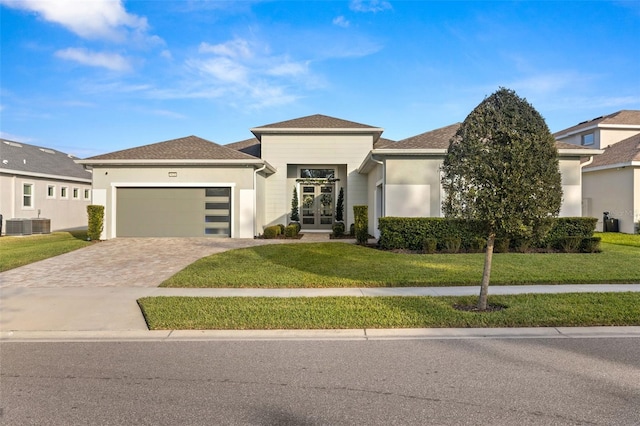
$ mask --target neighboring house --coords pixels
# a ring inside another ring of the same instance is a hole
[[[608,212],[610,217],[617,219],[620,232],[634,233],[640,217],[640,110],[625,110],[584,122],[554,134],[557,141],[600,149],[604,152],[583,165],[582,187],[583,215],[599,218],[598,229],[603,230],[603,213]]]
[[[353,222],[353,205],[369,205],[369,232],[377,236],[377,218],[384,216],[441,216],[442,189],[440,183],[440,170],[449,142],[460,124],[453,125],[397,142],[381,138],[384,129],[322,115],[314,115],[250,129],[254,138],[223,146],[192,136],[125,150],[76,161],[93,167],[94,203],[105,205],[105,238],[128,236],[208,236],[248,238],[261,234],[265,226],[288,223],[294,187],[298,195],[302,232],[329,231],[334,221],[336,197],[341,187],[344,191],[344,214],[347,227]],[[565,194],[561,215],[581,216],[581,158],[601,152],[597,150],[559,144],[559,156]]]
[[[86,207],[91,201],[91,173],[82,166],[75,163],[75,157],[58,151],[18,142],[0,139],[0,212],[3,216],[3,233],[6,233],[6,220],[16,218],[49,218],[51,230],[67,229],[87,226],[87,214]]]

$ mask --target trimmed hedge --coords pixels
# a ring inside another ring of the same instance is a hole
[[[279,235],[281,234],[281,229],[279,225],[272,225],[274,226],[269,226],[264,229],[263,236],[266,239],[271,239],[275,238]]]
[[[357,205],[353,206],[355,227],[355,234],[356,240],[358,244],[366,244],[368,239],[368,206],[364,205]]]
[[[336,237],[342,237],[345,233],[345,224],[342,222],[335,222],[332,227],[333,236]]]
[[[437,240],[437,249],[449,252],[451,248],[451,239],[460,239],[460,249],[467,251],[483,251],[486,243],[486,234],[484,230],[483,222],[443,218],[418,218],[384,217],[379,219],[380,238],[378,244],[383,249],[389,250],[400,249],[420,251],[425,249],[425,241],[432,239]],[[552,219],[548,233],[541,239],[534,237],[527,239],[505,235],[497,236],[495,247],[496,251],[508,251],[510,247],[519,251],[525,251],[531,248],[545,248],[564,249],[576,243],[566,241],[566,237],[577,237],[581,242],[577,247],[589,252],[593,245],[598,246],[595,242],[584,242],[584,240],[591,239],[597,222],[597,218],[569,217]]]
[[[299,224],[297,223],[293,223],[288,225],[285,229],[284,233],[285,237],[290,238],[292,238],[297,236],[299,232]]]
[[[87,235],[88,239],[96,241],[100,240],[100,237],[103,230],[104,224],[104,206],[100,205],[87,205],[88,222],[88,226]]]

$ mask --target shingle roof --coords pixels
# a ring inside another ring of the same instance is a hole
[[[586,121],[580,123],[576,125],[558,132],[554,133],[554,136],[558,136],[579,131],[583,129],[587,129],[595,126],[608,125],[640,125],[640,110],[622,110],[608,115],[602,116]]]
[[[256,127],[258,128],[273,129],[379,129],[376,127],[319,114],[318,114],[308,116],[280,122],[261,126]]]
[[[396,141],[384,138],[379,138],[373,145],[374,149],[391,148],[396,144]]]
[[[53,149],[45,148],[23,143],[0,139],[0,171],[5,170],[10,170],[28,173],[34,173],[91,180],[92,176],[90,172],[84,169],[84,167],[74,162],[76,157],[70,155]]]
[[[233,143],[227,144],[225,146],[255,157],[261,158],[261,144],[259,140],[255,138],[251,138],[246,140]]]
[[[228,147],[194,136],[189,136],[183,138],[175,139],[134,148],[109,153],[88,158],[87,160],[246,160],[254,160],[252,156]]]
[[[590,165],[585,167],[585,170],[597,167],[607,166],[617,164],[623,164],[635,161],[640,162],[640,134],[639,134],[611,145],[604,149],[604,154],[594,156],[594,160]]]
[[[456,123],[451,125],[440,128],[398,141],[389,148],[396,149],[448,149],[450,140],[455,134],[462,123]]]

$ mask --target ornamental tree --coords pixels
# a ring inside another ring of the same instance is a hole
[[[291,212],[290,217],[292,222],[299,222],[299,209],[298,198],[297,189],[294,185],[293,192],[293,194],[291,204]]]
[[[496,235],[513,238],[530,238],[542,236],[548,229],[549,219],[558,215],[562,199],[562,188],[555,140],[541,115],[525,99],[521,98],[512,90],[501,88],[476,107],[466,118],[451,141],[443,165],[442,185],[446,195],[443,204],[443,211],[446,217],[477,220],[484,224],[487,236],[484,269],[477,309],[486,310],[493,251]]]

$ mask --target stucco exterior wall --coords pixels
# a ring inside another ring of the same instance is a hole
[[[116,222],[116,197],[117,187],[231,187],[231,203],[232,214],[231,233],[233,238],[246,237],[248,230],[253,229],[253,175],[254,169],[250,167],[151,167],[116,167],[94,166],[93,178],[94,200],[95,204],[105,204],[105,226],[103,238],[113,238],[117,235]]]
[[[619,232],[634,233],[634,219],[638,217],[638,198],[640,198],[640,188],[634,185],[640,180],[637,169],[629,167],[621,169],[612,169],[596,171],[585,171],[583,175],[583,197],[585,208],[584,215],[598,218],[597,230],[602,231],[603,212],[608,211],[611,217],[619,220]]]
[[[2,229],[4,234],[6,230],[6,220],[14,218],[35,218],[39,217],[50,219],[52,231],[74,228],[87,227],[87,215],[86,206],[91,204],[91,187],[90,183],[17,175],[11,175],[2,173],[0,177],[0,212],[3,216],[3,224]],[[33,184],[32,207],[23,207],[23,184]],[[48,186],[53,186],[54,196],[48,196]],[[66,197],[62,196],[61,192],[62,188],[66,188]]]
[[[357,169],[373,146],[373,138],[369,135],[343,135],[335,134],[325,135],[321,134],[275,135],[263,134],[261,142],[262,148],[262,159],[268,162],[277,169],[276,173],[268,177],[265,183],[266,200],[265,205],[265,225],[286,223],[290,212],[293,187],[296,177],[289,165],[322,166],[316,168],[330,167],[337,168],[337,178],[341,180],[336,185],[336,196],[340,186],[344,187],[345,195],[345,202],[344,213],[347,226],[353,222],[353,206],[367,204],[367,177],[357,173]]]
[[[412,217],[441,217],[441,194],[440,171],[442,164],[442,159],[390,158],[386,160],[385,195],[385,216]]]
[[[580,158],[561,158],[559,161],[559,167],[561,174],[561,179],[563,194],[563,199],[559,216],[564,217],[578,217],[582,216],[582,192],[581,188],[582,182],[582,177],[580,165]]]
[[[612,129],[600,129],[600,137],[599,139],[600,145],[596,148],[603,149],[611,145],[633,136],[639,134],[640,130],[634,130]]]

